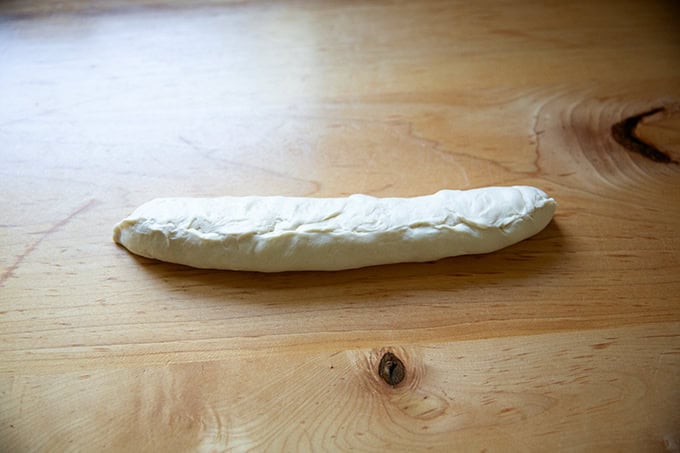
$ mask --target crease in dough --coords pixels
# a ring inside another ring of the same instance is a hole
[[[465,254],[488,253],[516,243],[541,231],[552,219],[557,204],[541,190],[530,186],[492,187],[467,190],[443,190],[431,195],[407,198],[380,198],[359,194],[343,198],[261,197],[159,198],[144,204],[115,226],[113,239],[133,253],[155,259],[202,268],[273,272],[303,270],[338,270],[401,262],[424,262]]]

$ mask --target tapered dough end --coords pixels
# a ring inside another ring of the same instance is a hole
[[[120,244],[122,245],[120,240],[121,234],[121,228],[120,223],[116,225],[113,230],[113,234],[112,238],[115,243]]]

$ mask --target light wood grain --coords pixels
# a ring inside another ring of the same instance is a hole
[[[680,42],[677,7],[670,2],[206,2],[2,2],[0,10],[0,451],[411,451],[429,449],[437,451],[680,451],[680,106]],[[141,203],[158,196],[268,195],[336,196],[359,192],[380,196],[418,195],[442,189],[513,184],[536,184],[560,203],[554,221],[536,237],[494,254],[330,273],[259,274],[197,270],[135,257],[111,242],[112,225]],[[643,118],[633,133],[677,162],[664,165],[623,147],[612,138],[611,125],[659,106],[665,111]],[[405,380],[392,388],[377,376],[378,361],[389,350],[405,363]]]

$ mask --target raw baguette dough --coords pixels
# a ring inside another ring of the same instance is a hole
[[[525,186],[491,187],[464,191],[442,190],[432,195],[409,198],[378,198],[358,194],[343,198],[300,198],[276,196],[268,197],[170,198],[156,199],[141,206],[114,228],[114,240],[136,254],[165,261],[203,268],[272,272],[302,270],[338,270],[390,263],[431,261],[451,256],[491,252],[518,242],[541,231],[551,221],[556,205],[555,201],[537,188]]]

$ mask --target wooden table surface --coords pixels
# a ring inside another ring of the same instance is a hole
[[[207,1],[192,4],[176,1],[47,2],[15,0],[0,5],[0,451],[421,451],[680,451],[680,7],[672,1],[475,2]],[[279,195],[320,197],[364,193],[380,196],[418,196],[442,189],[516,184],[536,185],[560,203],[553,222],[535,237],[494,254],[344,271],[270,274],[197,270],[136,257],[111,242],[112,226],[142,203],[158,196]],[[404,363],[405,379],[393,388],[377,376],[378,361],[390,351]]]

